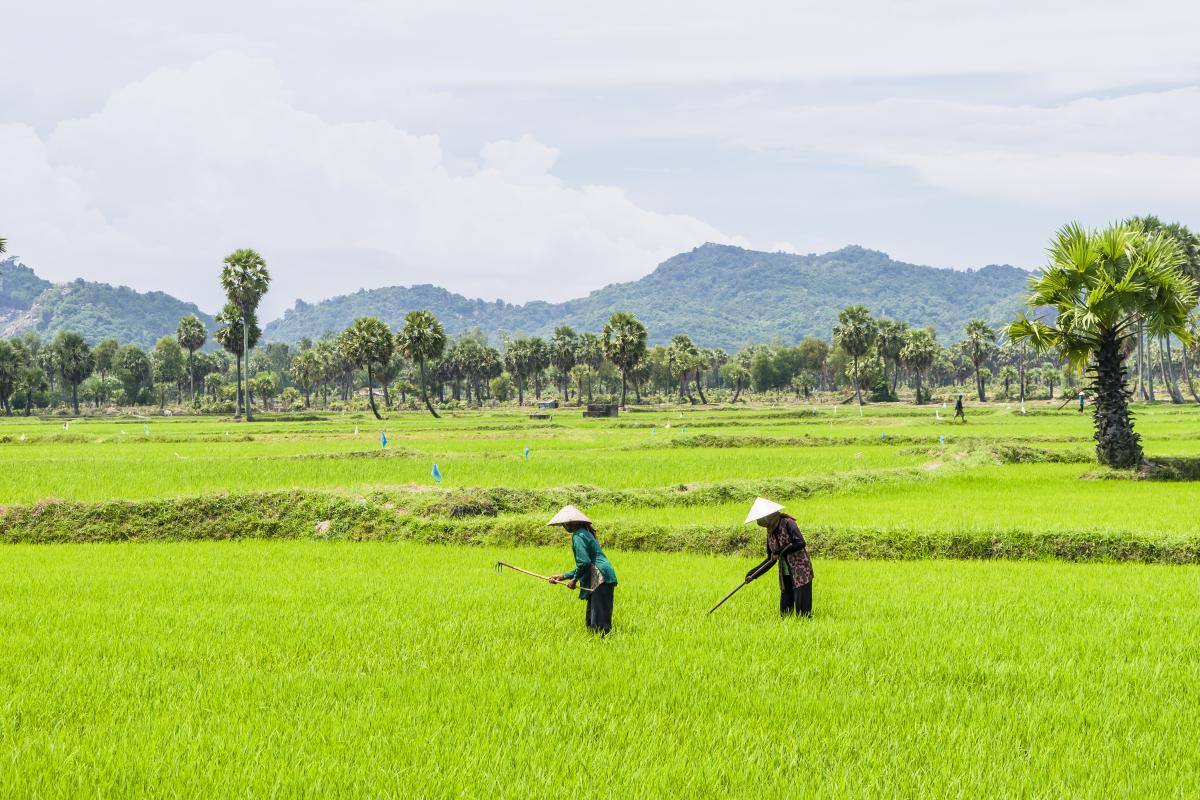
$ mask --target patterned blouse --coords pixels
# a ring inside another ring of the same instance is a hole
[[[786,547],[794,542],[799,544],[800,548],[788,554],[778,570],[781,590],[786,588],[785,581],[790,579],[794,588],[799,588],[810,583],[814,576],[812,564],[806,548],[806,542],[793,517],[781,515],[780,524],[767,533],[767,551],[769,557],[776,558]]]

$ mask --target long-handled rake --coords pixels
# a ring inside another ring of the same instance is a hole
[[[524,569],[503,561],[496,561],[496,572],[502,574],[504,567],[514,571],[537,578],[543,581],[550,582],[550,576],[543,575]],[[556,585],[568,586],[567,581],[555,581]],[[587,587],[578,587],[583,591],[590,592],[595,590]]]

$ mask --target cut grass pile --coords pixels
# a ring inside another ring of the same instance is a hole
[[[802,789],[804,797],[1178,797],[1200,785],[1195,732],[1200,723],[1200,655],[1193,632],[1200,605],[1200,573],[1193,567],[942,562],[897,563],[816,561],[816,618],[779,620],[773,578],[759,580],[708,619],[704,611],[740,579],[751,559],[610,552],[620,575],[613,637],[597,641],[582,630],[583,605],[569,591],[490,569],[498,557],[546,572],[569,566],[568,548],[506,550],[333,542],[246,542],[145,545],[11,546],[0,550],[0,796],[355,797],[777,797]]]

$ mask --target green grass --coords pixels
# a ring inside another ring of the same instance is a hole
[[[935,421],[941,407],[878,405],[865,408],[796,406],[728,409],[664,409],[601,420],[583,420],[574,409],[559,410],[551,422],[536,422],[515,411],[459,412],[439,421],[419,413],[397,413],[382,423],[361,415],[267,418],[248,424],[213,418],[88,419],[70,423],[19,418],[0,419],[0,450],[8,467],[0,480],[0,505],[34,504],[50,498],[99,504],[114,500],[186,499],[224,494],[305,490],[371,498],[383,491],[393,504],[406,509],[436,485],[429,471],[436,461],[444,478],[438,489],[468,500],[481,489],[540,490],[555,502],[567,501],[559,487],[593,487],[578,498],[618,491],[626,493],[593,509],[599,521],[628,543],[650,528],[718,527],[732,536],[753,493],[777,485],[803,491],[779,494],[819,543],[821,535],[998,536],[1071,534],[1167,539],[1195,534],[1194,509],[1200,505],[1198,484],[1086,480],[1097,468],[1089,463],[1035,463],[1049,458],[1090,459],[1092,450],[1090,417],[1045,402],[1029,404],[1026,416],[1006,403],[971,408],[967,425]],[[1158,405],[1136,407],[1137,426],[1150,456],[1200,456],[1200,407]],[[498,521],[532,540],[547,501]],[[704,503],[687,500],[678,487],[727,486]],[[1008,463],[1002,452],[1015,446],[1028,448],[1034,463]],[[379,431],[388,431],[389,451],[380,453]],[[9,529],[9,539],[32,538]]]
[[[505,550],[363,543],[246,542],[143,545],[9,546],[0,555],[0,797],[113,797],[768,797],[1185,797],[1200,783],[1195,744],[1200,673],[1193,623],[1200,611],[1200,570],[1192,567],[952,562],[816,562],[815,619],[778,620],[773,579],[754,583],[709,619],[704,611],[740,579],[750,559],[610,552],[619,574],[614,636],[596,641],[582,630],[583,605],[568,591],[490,569],[500,556],[543,572],[568,566],[568,548]]]

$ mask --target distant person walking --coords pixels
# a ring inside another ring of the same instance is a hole
[[[766,529],[767,558],[748,572],[744,581],[748,583],[769,572],[772,566],[779,563],[780,609],[781,615],[798,615],[811,618],[813,600],[812,593],[814,573],[804,537],[793,517],[783,513],[784,506],[760,497],[755,500],[744,523],[755,522]]]
[[[616,573],[597,540],[591,520],[574,506],[568,504],[549,521],[548,526],[561,526],[572,534],[572,547],[576,565],[574,569],[548,578],[551,583],[568,582],[569,589],[580,588],[580,600],[587,600],[586,615],[586,624],[589,630],[605,635],[611,632],[614,596],[614,590],[617,583]]]
[[[958,394],[956,401],[954,419],[956,420],[961,418],[964,424],[966,421],[963,404],[963,394]]]
[[[1079,413],[1083,413],[1085,409],[1085,393],[1081,390],[1078,395],[1078,401]]]

